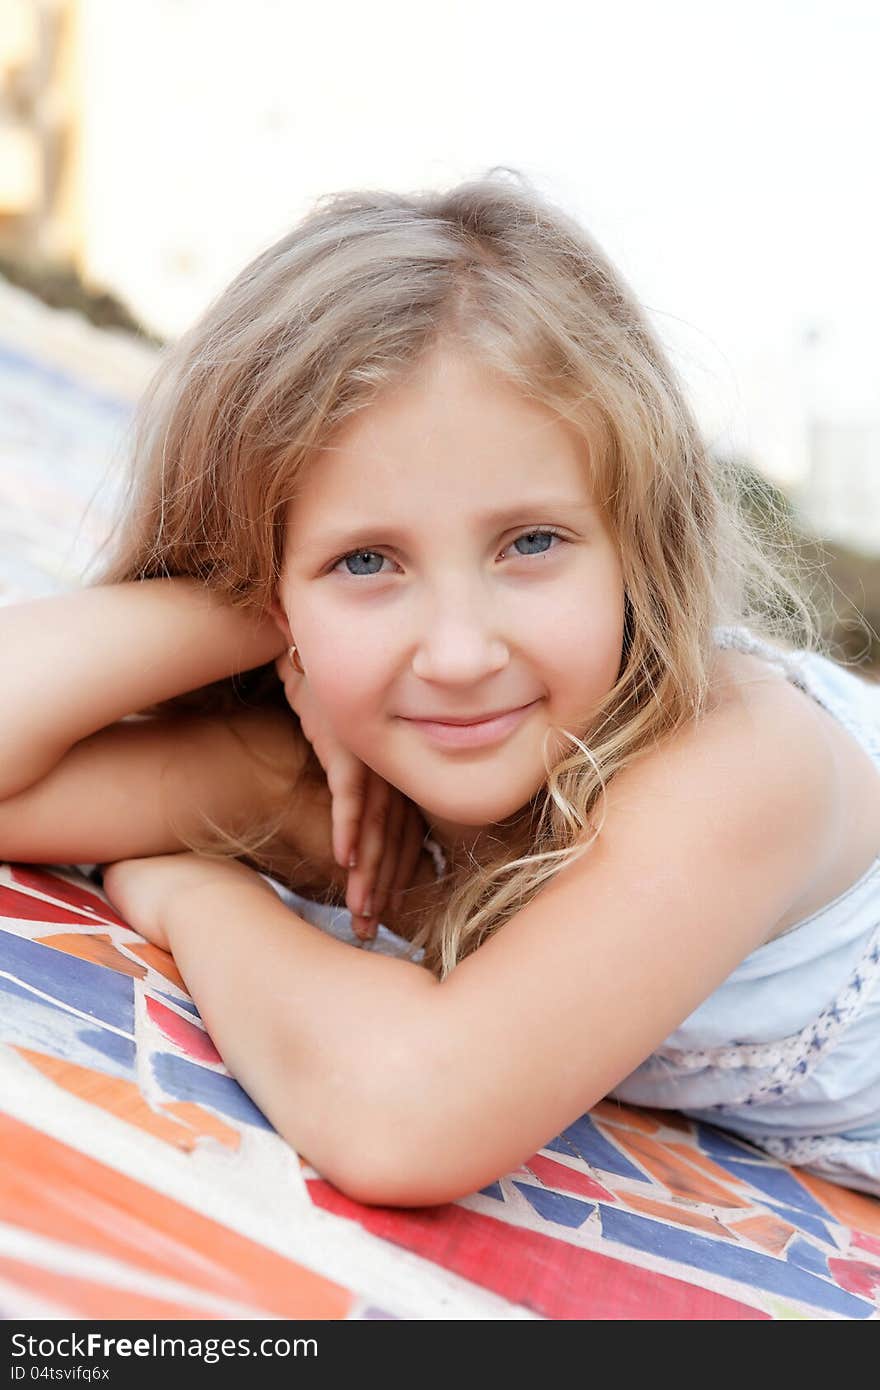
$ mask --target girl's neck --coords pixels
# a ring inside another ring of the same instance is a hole
[[[471,853],[477,854],[491,845],[496,848],[501,843],[512,843],[522,815],[521,811],[501,821],[481,826],[456,827],[447,822],[439,821],[425,815],[425,819],[430,828],[429,837],[446,860],[447,868],[463,863]]]

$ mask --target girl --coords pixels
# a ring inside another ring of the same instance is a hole
[[[171,951],[227,1064],[287,1140],[347,1194],[364,1201],[418,1206],[460,1197],[510,1171],[603,1097],[681,1109],[844,1183],[880,1194],[880,711],[880,692],[818,650],[816,613],[747,522],[734,475],[710,457],[663,352],[623,280],[578,224],[530,190],[491,175],[443,193],[336,195],[247,267],[166,356],[140,410],[131,486],[108,563],[88,588],[0,611],[7,674],[0,709],[0,856],[15,860],[103,863],[105,893],[138,931]],[[353,950],[281,901],[275,883],[330,905],[345,896],[368,938],[378,920],[410,942],[405,956]]]

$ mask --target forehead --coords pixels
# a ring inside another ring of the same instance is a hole
[[[515,504],[519,495],[556,496],[573,504],[589,501],[589,451],[584,438],[546,406],[521,394],[509,383],[467,358],[437,354],[407,383],[389,388],[347,421],[316,453],[302,475],[287,518],[292,527],[312,527],[320,520],[373,516],[377,511],[424,516],[427,509],[455,507],[481,514],[492,504]]]

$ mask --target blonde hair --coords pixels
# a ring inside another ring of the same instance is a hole
[[[603,505],[620,553],[625,589],[625,634],[619,676],[581,737],[563,729],[571,750],[548,767],[546,784],[505,827],[505,840],[486,831],[432,891],[410,947],[442,979],[568,863],[584,854],[601,830],[600,812],[608,779],[706,709],[715,626],[742,623],[785,648],[820,644],[816,609],[788,572],[796,554],[781,511],[762,535],[747,516],[735,467],[710,456],[666,355],[625,281],[580,224],[521,180],[493,172],[441,193],[345,192],[323,198],[291,232],[252,261],[166,353],[136,415],[130,484],[100,584],[176,575],[194,575],[235,605],[264,616],[280,577],[285,511],[300,478],[340,424],[411,373],[441,343],[469,353],[589,438],[590,486]],[[270,666],[156,707],[222,709],[241,699],[283,703],[283,689]],[[257,827],[246,839],[223,833],[193,848],[258,858],[272,827]]]

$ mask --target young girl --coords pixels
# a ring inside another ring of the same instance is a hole
[[[0,857],[14,860],[103,864],[105,893],[136,930],[171,951],[226,1062],[284,1137],[330,1180],[360,1201],[410,1205],[456,1199],[507,1173],[605,1096],[683,1110],[840,1182],[880,1194],[880,690],[819,651],[815,613],[749,528],[734,476],[709,456],[662,350],[621,277],[576,222],[527,188],[490,175],[441,194],[346,194],[324,200],[294,231],[253,261],[167,354],[139,414],[130,491],[105,571],[81,591],[0,610],[6,673],[0,711]],[[404,954],[356,950],[289,908],[277,885],[328,906],[346,900],[367,940],[379,922],[410,942]]]

